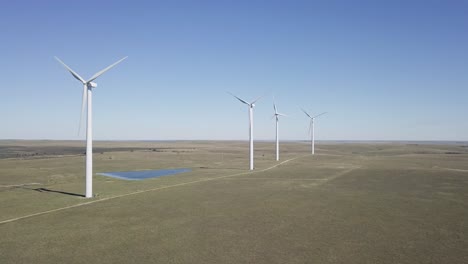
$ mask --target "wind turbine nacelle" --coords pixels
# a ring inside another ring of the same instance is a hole
[[[89,82],[88,85],[88,87],[95,88],[97,87],[97,83],[91,82]]]

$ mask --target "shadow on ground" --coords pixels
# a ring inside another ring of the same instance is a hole
[[[84,195],[80,194],[73,193],[61,191],[48,189],[46,188],[34,188],[36,189],[32,189],[39,192],[49,192],[63,194],[68,195],[81,197],[85,197]]]

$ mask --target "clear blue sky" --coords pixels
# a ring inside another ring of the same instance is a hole
[[[255,138],[265,140],[274,138],[273,95],[280,111],[291,116],[281,120],[280,132],[283,139],[303,139],[307,138],[308,120],[300,110],[300,106],[314,114],[328,111],[316,124],[317,139],[329,140],[468,140],[468,1],[219,1],[8,1],[3,3],[0,12],[1,45],[0,74],[2,80],[0,102],[0,139],[84,139],[84,134],[77,136],[81,102],[81,85],[52,57],[56,55],[86,79],[99,70],[127,55],[128,59],[97,79],[98,87],[93,92],[94,134],[96,139],[110,140],[115,139],[248,139],[248,115],[246,107],[225,92],[231,92],[248,101],[267,93],[255,109]]]

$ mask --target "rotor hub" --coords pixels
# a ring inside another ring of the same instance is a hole
[[[96,88],[97,87],[97,83],[93,82],[89,82],[87,85],[88,88]]]

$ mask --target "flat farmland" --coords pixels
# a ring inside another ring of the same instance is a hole
[[[84,143],[73,141],[0,141],[0,258],[2,263],[288,263],[468,263],[468,148],[466,144],[364,143],[323,143],[316,145],[316,155],[309,155],[310,146],[303,142],[289,142],[281,144],[281,161],[275,161],[274,143],[260,142],[255,144],[255,171],[248,171],[248,143],[231,141],[117,142],[95,142],[94,159],[94,198],[84,199]],[[139,181],[128,181],[95,175],[101,172],[165,169],[190,168],[191,172]]]

